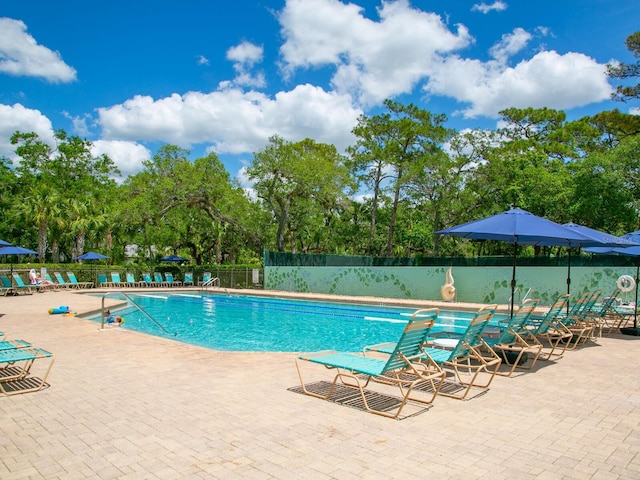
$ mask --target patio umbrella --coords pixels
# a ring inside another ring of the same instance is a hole
[[[20,255],[37,254],[38,252],[18,246],[9,245],[7,246],[0,247],[0,255],[6,256],[7,255]],[[10,273],[11,271],[10,279],[13,286],[13,262],[10,265]]]
[[[0,247],[11,246],[11,244],[10,243],[0,239]]]
[[[75,260],[95,260],[108,259],[109,257],[98,253],[92,252],[87,252],[72,259]]]
[[[632,241],[623,237],[619,237],[571,222],[563,224],[563,226],[578,232],[593,240],[601,243],[602,247],[595,247],[593,248],[624,247],[640,246],[637,242]],[[567,293],[570,293],[570,285],[571,281],[570,277],[571,259],[571,251],[568,247],[568,260]]]
[[[174,254],[175,255],[171,255],[160,258],[160,261],[173,262],[179,263],[188,261],[188,259],[182,257]]]
[[[635,291],[634,314],[634,326],[630,328],[622,328],[620,332],[627,335],[640,336],[640,327],[638,327],[638,317],[637,313],[638,297],[638,283],[640,280],[640,253],[640,245],[623,248],[619,247],[594,247],[585,249],[585,251],[592,253],[601,254],[620,255],[636,257],[636,275],[635,279],[636,283]],[[620,236],[620,238],[626,239],[636,244],[640,244],[640,230]]]
[[[578,246],[602,246],[603,242],[592,239],[577,231],[566,227],[518,208],[513,209],[482,219],[470,222],[435,232],[436,234],[456,236],[470,239],[503,241],[514,244],[513,255],[513,263],[511,285],[510,316],[513,316],[515,290],[516,282],[516,266],[518,245],[540,245],[573,247]]]
[[[109,257],[95,252],[91,252],[84,253],[72,259],[75,260],[80,260],[84,261],[97,260],[107,259],[111,257]],[[94,280],[96,280],[96,271],[92,268],[91,275]],[[97,283],[94,284],[97,285]]]

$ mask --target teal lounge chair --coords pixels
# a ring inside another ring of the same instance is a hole
[[[65,281],[61,274],[58,272],[54,272],[54,276],[59,286],[63,288],[77,288],[77,287]]]
[[[212,280],[212,276],[211,272],[204,272],[203,275],[202,279],[199,283],[200,287],[202,285],[207,285]]]
[[[174,280],[173,274],[170,272],[165,272],[165,284],[170,287],[174,287],[181,286],[182,282]]]
[[[155,282],[153,280],[150,273],[148,272],[144,272],[142,275],[144,284],[149,287],[153,287],[157,286]]]
[[[434,363],[428,361],[428,357],[422,349],[438,314],[438,309],[416,311],[410,319],[395,347],[386,359],[382,359],[335,351],[325,351],[300,355],[295,361],[303,392],[308,395],[323,399],[330,399],[338,384],[354,391],[353,397],[359,396],[363,406],[369,412],[391,418],[397,418],[406,404],[410,400],[425,404],[431,404],[437,395],[447,374]],[[326,393],[314,391],[304,383],[301,364],[307,362],[317,364],[337,372]],[[393,409],[375,407],[389,407],[387,403],[372,404],[369,400],[376,396],[376,392],[364,391],[372,379],[378,383],[398,387],[402,396]],[[411,395],[415,390],[432,392],[425,398],[419,398]],[[427,386],[429,390],[422,389]]]
[[[183,285],[186,286],[193,286],[194,284],[193,276],[193,272],[185,272],[183,280]]]
[[[143,286],[143,282],[137,281],[135,277],[135,274],[131,272],[126,272],[126,285],[129,287],[138,287]]]
[[[17,286],[15,289],[16,292],[20,293],[20,292],[32,295],[33,291],[39,292],[44,290],[44,287],[40,289],[40,286],[36,285],[25,284],[22,278],[18,273],[14,272],[12,275],[13,279]]]
[[[51,275],[47,272],[45,274],[45,279],[49,282],[52,289],[57,290],[64,287],[52,279]]]
[[[10,294],[12,295],[16,293],[15,289],[13,287],[10,279],[4,275],[0,275],[0,281],[2,293],[3,296]]]
[[[503,326],[503,330],[501,334],[498,338],[484,338],[485,344],[502,358],[503,364],[512,367],[506,372],[499,371],[495,374],[503,376],[511,376],[516,368],[531,370],[540,356],[543,346],[534,336],[534,341],[525,339],[526,335],[526,326],[531,315],[537,306],[537,301],[533,301],[522,305],[507,324]]]
[[[0,350],[0,393],[7,395],[13,395],[31,392],[39,390],[46,386],[46,381],[55,359],[53,354],[42,349],[30,346],[29,347]],[[32,373],[32,368],[36,362],[42,361],[49,360],[48,364],[38,377],[28,377]]]
[[[75,289],[76,288],[81,289],[93,287],[93,282],[79,282],[76,277],[74,272],[67,272],[67,276],[71,285],[73,285]]]
[[[98,286],[102,288],[108,288],[112,286],[112,284],[109,280],[106,273],[98,273],[97,276],[98,282]]]
[[[436,348],[424,345],[423,350],[427,358],[453,373],[457,384],[450,388],[446,386],[439,393],[445,396],[462,400],[466,399],[472,388],[481,388],[483,394],[491,383],[501,365],[501,359],[492,349],[488,348],[488,354],[484,354],[483,349],[486,345],[481,334],[494,314],[497,305],[488,305],[479,309],[463,334],[457,339],[440,339],[443,348]],[[388,343],[384,343],[365,347],[364,353],[375,352],[388,354],[393,346]],[[480,383],[480,374],[487,378]]]
[[[161,287],[170,286],[165,281],[162,276],[163,275],[159,272],[154,272],[153,275],[153,281],[156,286],[163,286]]]
[[[0,351],[10,350],[19,348],[23,348],[32,347],[30,343],[20,339],[8,340],[4,339],[0,341]],[[0,338],[2,338],[1,334]]]
[[[126,283],[122,281],[119,272],[113,271],[112,271],[110,275],[111,275],[111,285],[114,287],[124,287]]]
[[[543,318],[539,320],[532,316],[529,317],[529,322],[524,333],[524,339],[528,338],[534,341],[532,337],[534,337],[544,345],[539,358],[545,360],[549,360],[553,356],[562,356],[574,334],[561,322],[566,316],[566,306],[569,298],[569,294],[564,294],[559,296]]]

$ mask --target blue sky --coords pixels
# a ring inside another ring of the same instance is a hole
[[[217,153],[231,175],[242,180],[242,169],[275,133],[293,142],[308,137],[343,149],[354,141],[350,133],[360,114],[376,114],[385,98],[415,104],[434,113],[446,113],[451,128],[496,128],[499,109],[510,107],[547,107],[565,110],[571,119],[614,108],[630,113],[634,106],[608,100],[614,84],[605,77],[605,65],[611,61],[635,62],[623,43],[627,36],[640,28],[640,2],[634,0],[447,1],[409,0],[388,1],[288,0],[271,1],[185,0],[179,2],[139,0],[99,2],[38,0],[0,3],[0,155],[15,158],[9,139],[14,131],[35,131],[48,141],[56,128],[94,141],[94,153],[108,153],[125,176],[140,170],[142,161],[151,157],[161,144],[174,144],[191,150],[193,159],[210,151]]]

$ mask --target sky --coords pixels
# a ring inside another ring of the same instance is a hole
[[[638,106],[610,100],[615,84],[605,73],[607,62],[636,62],[624,44],[626,37],[640,28],[639,0],[487,0],[412,0],[343,2],[338,0],[127,0],[94,1],[0,0],[0,155],[16,161],[10,138],[15,131],[35,132],[48,143],[57,129],[92,141],[94,155],[108,154],[124,176],[135,174],[165,143],[189,149],[191,160],[215,151],[232,177],[245,184],[244,169],[275,133],[292,143],[306,138],[335,145],[341,153],[355,141],[351,133],[359,116],[382,113],[385,98],[448,116],[447,126],[457,130],[498,127],[499,111],[511,107],[546,107],[566,111],[569,120],[615,108],[635,114]]]

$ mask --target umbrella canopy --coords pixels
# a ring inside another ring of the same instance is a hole
[[[160,258],[160,261],[173,262],[186,262],[189,260],[188,259],[181,257],[177,255],[171,255]]]
[[[8,246],[12,245],[10,243],[0,239],[0,247]]]
[[[108,259],[109,257],[98,253],[92,252],[87,252],[72,259],[75,260],[95,260]]]
[[[640,257],[640,234],[640,230],[638,230],[621,236],[620,238],[628,240],[637,245],[624,248],[625,247],[596,247],[586,248],[585,251],[598,254],[620,255],[636,257]],[[636,268],[636,278],[634,320],[634,324],[633,328],[621,329],[621,333],[640,336],[640,329],[638,325],[637,306],[638,308],[638,285],[640,274],[640,263],[637,263]]]
[[[0,255],[20,255],[37,254],[38,252],[32,250],[17,246],[10,245],[6,246],[0,247]],[[12,262],[10,267],[11,271],[11,277],[10,279],[13,286],[13,264]]]
[[[514,209],[482,219],[470,222],[435,232],[436,234],[456,236],[471,239],[503,241],[514,244],[510,307],[510,314],[513,315],[515,289],[516,285],[516,268],[517,248],[519,244],[530,245],[540,245],[573,247],[580,246],[603,246],[602,241],[593,239],[573,229],[568,228],[544,218],[518,208]]]

